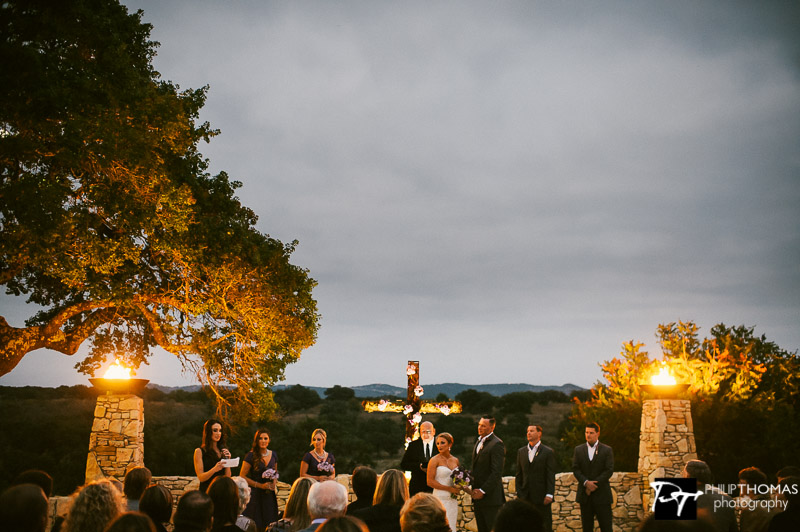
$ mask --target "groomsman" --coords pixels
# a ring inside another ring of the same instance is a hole
[[[518,498],[529,502],[541,513],[543,532],[552,532],[552,518],[551,505],[555,488],[556,459],[553,449],[543,444],[541,438],[543,431],[540,425],[532,425],[527,428],[527,436],[528,444],[518,450],[517,459],[516,482],[516,489]]]
[[[610,486],[610,479],[613,473],[614,461],[612,448],[599,442],[600,426],[595,423],[586,423],[585,428],[585,435],[586,443],[578,446],[574,449],[573,466],[573,472],[578,482],[577,495],[576,499],[580,506],[582,526],[583,532],[593,532],[595,515],[599,524],[601,532],[612,532],[612,494]]]
[[[401,468],[407,471],[411,471],[411,478],[409,484],[409,495],[412,496],[417,493],[422,492],[432,493],[432,488],[427,485],[427,467],[428,463],[432,457],[439,453],[435,443],[435,429],[432,423],[425,421],[420,426],[420,435],[421,437],[409,443],[401,462]]]
[[[505,449],[503,441],[494,434],[495,419],[488,415],[481,418],[478,425],[478,431],[479,437],[472,455],[472,471],[474,478],[472,496],[473,506],[479,532],[490,532],[493,528],[497,512],[505,501],[502,479],[502,474],[505,455]]]

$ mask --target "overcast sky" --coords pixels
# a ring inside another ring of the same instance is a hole
[[[152,38],[162,43],[154,63],[163,76],[185,88],[211,86],[202,116],[222,133],[202,149],[214,172],[224,170],[243,183],[238,196],[259,215],[258,229],[284,241],[300,240],[292,262],[310,270],[322,319],[318,342],[287,370],[287,382],[318,386],[405,383],[405,361],[421,360],[421,384],[447,382],[591,385],[602,376],[597,363],[617,356],[623,342],[634,338],[659,355],[654,335],[658,323],[694,319],[704,335],[716,323],[751,326],[789,351],[800,348],[800,36],[799,2],[538,2],[294,1],[130,0],[123,3],[153,25]],[[76,360],[42,351],[30,354],[0,385],[87,383],[72,367]],[[166,385],[188,384],[168,355],[159,353],[138,375]]]

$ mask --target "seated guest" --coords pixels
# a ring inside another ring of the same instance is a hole
[[[48,501],[52,495],[53,483],[53,478],[47,472],[40,470],[33,469],[24,471],[15,478],[12,485],[33,484],[41,487]],[[60,532],[64,519],[63,515],[58,515],[54,517],[50,532]]]
[[[166,524],[170,522],[173,505],[173,497],[170,491],[163,486],[156,484],[147,488],[144,492],[139,501],[139,511],[149,516],[153,522],[157,532],[166,532]]]
[[[24,471],[15,478],[12,485],[29,484],[35,484],[42,488],[45,495],[48,499],[52,496],[53,479],[46,471],[32,469]]]
[[[768,527],[768,532],[797,532],[800,528],[800,477],[787,477],[782,479],[779,483],[780,490],[787,503],[786,507],[784,511],[773,516]]]
[[[110,481],[104,479],[89,483],[80,488],[73,497],[73,501],[64,523],[63,531],[68,532],[102,532],[110,522],[125,510],[124,497]]]
[[[364,522],[351,516],[342,516],[329,519],[318,528],[316,532],[370,532]]]
[[[766,474],[756,467],[749,467],[741,470],[738,474],[740,496],[737,505],[741,532],[766,532],[771,517],[779,511],[777,508],[770,509],[768,504],[770,493],[759,493],[759,486],[768,486],[768,480]]]
[[[356,511],[353,515],[364,521],[371,532],[401,532],[399,512],[408,498],[408,486],[403,472],[395,469],[389,469],[380,476],[373,499],[373,506]]]
[[[123,514],[116,518],[105,530],[105,532],[156,532],[154,524],[150,518],[146,514],[139,512],[132,511]]]
[[[237,527],[246,532],[257,532],[257,527],[254,520],[241,514],[247,505],[250,499],[251,491],[247,481],[242,476],[233,476],[232,479],[237,486],[239,498],[239,514],[236,521]]]
[[[308,507],[310,515],[312,519],[311,524],[302,531],[304,532],[313,532],[330,518],[342,516],[345,514],[347,503],[347,490],[341,483],[334,481],[328,481],[326,482],[319,482],[312,485],[309,491],[308,498]]]
[[[9,487],[0,494],[0,529],[9,532],[45,532],[48,522],[48,500],[40,486],[28,483],[24,483]]]
[[[139,500],[147,487],[149,486],[152,476],[150,470],[145,467],[134,467],[125,475],[124,480],[123,491],[127,501],[127,509],[130,511],[138,511],[139,505]]]
[[[450,524],[447,519],[446,511],[440,500],[435,496],[429,493],[420,492],[407,500],[400,511],[400,524],[402,532],[451,532]]]
[[[301,477],[295,480],[290,491],[282,518],[268,527],[268,532],[295,532],[307,528],[311,523],[311,518],[308,509],[308,493],[312,485],[317,482],[313,479]]]
[[[717,532],[737,532],[738,528],[735,512],[733,508],[733,501],[731,497],[711,485],[713,481],[713,476],[709,467],[703,460],[689,460],[682,471],[682,477],[696,479],[698,491],[704,492],[697,499],[697,517],[710,523]]]
[[[540,532],[543,530],[542,521],[542,516],[538,511],[530,502],[520,499],[515,499],[507,502],[501,507],[497,513],[493,530],[495,532]]]
[[[214,506],[212,532],[240,532],[240,530],[236,525],[237,518],[239,514],[239,498],[238,489],[231,477],[223,476],[218,476],[213,480],[208,488],[207,494],[211,497]]]
[[[351,479],[352,488],[357,499],[349,504],[347,508],[346,514],[350,515],[357,510],[371,506],[377,483],[377,473],[371,468],[364,466],[357,466],[353,472]]]
[[[174,532],[208,532],[211,528],[214,510],[213,502],[207,494],[198,490],[192,490],[184,494],[179,500],[173,520],[174,526]]]
[[[776,476],[779,484],[783,479],[791,477],[800,477],[800,467],[792,466],[786,466],[777,471]]]

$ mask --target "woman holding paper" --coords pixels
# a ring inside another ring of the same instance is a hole
[[[277,499],[275,490],[278,477],[277,460],[277,454],[269,449],[270,435],[266,429],[259,429],[255,435],[251,451],[244,457],[240,472],[240,476],[244,478],[251,489],[251,498],[243,514],[255,521],[259,531],[265,530],[267,526],[278,519]]]
[[[205,492],[213,479],[219,476],[231,476],[230,467],[225,467],[223,460],[231,459],[231,454],[225,445],[225,441],[221,423],[213,419],[205,422],[203,429],[203,437],[201,447],[195,449],[193,459],[196,476],[200,482],[199,490]]]

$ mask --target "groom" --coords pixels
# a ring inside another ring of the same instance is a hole
[[[472,496],[474,510],[478,527],[478,532],[490,532],[493,528],[496,514],[505,501],[502,479],[505,451],[503,441],[494,434],[495,420],[492,416],[486,415],[480,419],[478,426],[479,437],[472,455],[472,472],[474,476]]]

